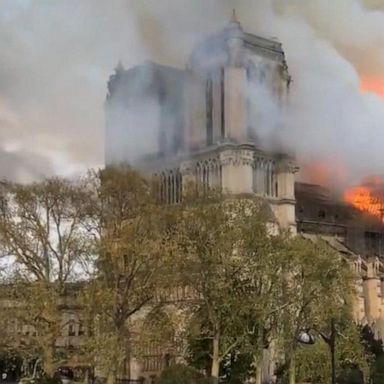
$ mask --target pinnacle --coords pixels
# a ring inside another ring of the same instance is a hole
[[[238,19],[237,18],[236,9],[233,9],[232,11],[232,15],[230,21],[232,23],[239,23]]]
[[[115,69],[116,72],[120,72],[124,70],[124,67],[122,63],[122,60],[120,59]]]

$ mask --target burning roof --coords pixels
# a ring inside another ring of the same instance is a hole
[[[359,206],[354,202],[332,194],[327,188],[317,185],[302,183],[295,183],[296,205],[296,217],[299,233],[333,236],[341,238],[343,243],[354,252],[365,257],[372,256],[384,257],[384,224],[380,218],[375,213],[370,211],[363,206]],[[351,190],[350,194],[355,193],[358,195],[361,187]]]
[[[352,205],[359,210],[370,214],[380,219],[381,222],[384,222],[384,180],[380,177],[371,177],[363,182],[362,185],[347,189],[344,194],[344,200],[348,203]]]

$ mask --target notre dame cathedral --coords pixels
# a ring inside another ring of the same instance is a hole
[[[284,151],[284,145],[265,146],[258,133],[260,125],[264,123],[263,104],[254,101],[253,94],[260,89],[274,106],[277,113],[284,117],[284,110],[289,107],[289,91],[291,80],[282,46],[279,42],[245,32],[234,15],[222,31],[196,46],[183,70],[160,65],[150,62],[128,69],[119,64],[109,80],[106,104],[106,143],[105,156],[107,165],[127,162],[158,179],[159,198],[166,203],[178,203],[182,197],[185,185],[192,181],[205,189],[215,187],[232,194],[261,196],[268,202],[278,223],[292,232],[310,238],[320,236],[349,261],[356,273],[357,292],[354,309],[355,321],[371,324],[379,338],[384,336],[384,232],[382,220],[368,216],[343,202],[334,200],[328,190],[320,186],[296,182],[295,175],[299,169],[294,157]],[[283,121],[277,120],[269,129],[276,137]]]

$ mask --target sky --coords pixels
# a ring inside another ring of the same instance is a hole
[[[344,178],[354,182],[368,174],[384,174],[384,99],[371,91],[379,92],[384,86],[384,0],[217,0],[0,0],[0,177],[26,182],[50,175],[73,175],[92,167],[102,166],[104,161],[104,106],[107,80],[120,59],[126,68],[150,60],[183,68],[194,45],[207,36],[220,30],[228,20],[234,7],[246,31],[269,37],[277,37],[283,44],[293,80],[290,105],[291,111],[283,137],[287,147],[291,148],[302,162],[321,162],[331,169],[332,177],[339,180]],[[364,81],[364,94],[361,90],[361,79]]]

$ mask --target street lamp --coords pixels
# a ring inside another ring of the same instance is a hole
[[[328,346],[330,351],[331,359],[331,384],[336,384],[336,358],[335,349],[336,339],[337,333],[335,325],[335,320],[333,317],[331,320],[331,330],[329,335],[325,335],[324,333],[314,330],[316,332],[320,335],[323,340]],[[311,345],[315,344],[315,337],[309,332],[310,330],[301,331],[297,337],[297,341],[302,344]]]
[[[315,339],[313,335],[308,332],[310,331],[301,331],[298,336],[297,339],[297,341],[301,344],[307,345],[311,345],[315,344]]]
[[[331,317],[331,330],[329,336],[326,335],[320,332],[319,333],[322,338],[328,346],[330,351],[331,357],[331,367],[332,379],[331,384],[336,384],[336,361],[335,348],[337,332],[335,326],[335,319]]]

